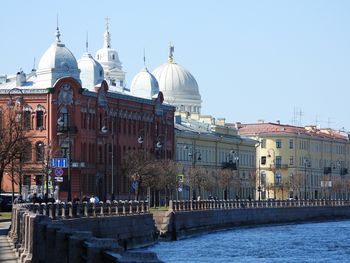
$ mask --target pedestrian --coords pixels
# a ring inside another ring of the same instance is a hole
[[[73,199],[73,203],[76,203],[80,201],[79,197],[78,197],[75,195]]]
[[[92,195],[89,201],[89,202],[93,204],[96,203],[96,199],[94,195]]]
[[[34,193],[31,200],[33,204],[38,203],[39,199],[38,201],[37,193]]]

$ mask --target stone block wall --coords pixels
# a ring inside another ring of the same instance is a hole
[[[294,222],[318,220],[325,220],[350,218],[350,206],[323,207],[319,207],[292,207],[270,208],[251,208],[229,209],[202,210],[190,211],[178,211],[172,212],[168,226],[167,237],[174,240],[200,233],[209,232],[215,230],[235,227],[238,226]]]

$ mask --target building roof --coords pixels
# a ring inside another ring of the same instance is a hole
[[[238,126],[240,135],[252,136],[273,135],[301,135],[326,139],[331,139],[338,140],[349,141],[349,137],[347,133],[330,129],[322,129],[317,127],[313,125],[302,127],[276,123],[267,122],[269,123],[238,124]],[[225,126],[228,127],[233,127],[237,128],[236,124],[227,123]]]
[[[196,135],[200,135],[212,140],[220,140],[238,143],[243,143],[248,144],[255,145],[257,141],[250,138],[243,137],[239,135],[235,135],[226,133],[217,132],[216,126],[208,123],[200,122],[194,120],[183,118],[179,115],[175,117],[175,129],[178,133],[187,134],[191,136]]]

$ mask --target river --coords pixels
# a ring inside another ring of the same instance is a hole
[[[174,242],[161,242],[148,248],[147,250],[156,252],[159,258],[166,262],[328,262],[350,262],[350,221],[336,221],[334,222],[326,222],[297,224],[275,225],[252,227],[238,228],[231,230],[217,232],[189,238]]]

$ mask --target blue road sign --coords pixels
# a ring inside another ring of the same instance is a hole
[[[138,181],[133,181],[132,183],[132,187],[135,191],[138,187]]]
[[[53,168],[67,168],[68,166],[67,158],[53,158],[51,159],[50,160],[50,166]]]

